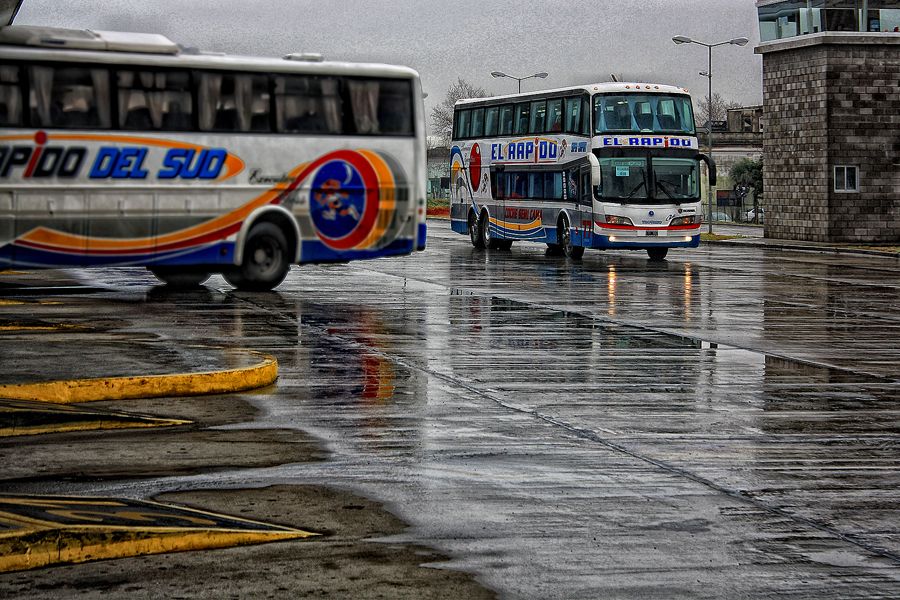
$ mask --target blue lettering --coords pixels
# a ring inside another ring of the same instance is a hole
[[[173,179],[179,176],[185,159],[189,151],[192,155],[193,152],[185,149],[170,149],[163,160],[163,168],[158,174],[158,179]]]
[[[628,139],[628,144],[631,146],[640,146],[641,142],[640,138],[633,137]]]
[[[143,148],[126,147],[120,150],[111,173],[112,179],[143,179],[147,177],[147,172],[141,169],[142,165],[147,153],[147,149]]]
[[[94,163],[89,174],[89,178],[94,179],[101,179],[110,177],[118,156],[118,149],[111,147],[102,147],[99,151]]]
[[[223,149],[204,150],[201,154],[205,154],[202,167],[199,175],[200,179],[216,179],[219,175],[225,163],[227,152]]]
[[[659,146],[664,145],[665,140],[662,138],[656,137],[658,138],[653,138],[653,145],[655,146]]]

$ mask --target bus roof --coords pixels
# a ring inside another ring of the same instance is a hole
[[[626,82],[605,82],[569,87],[500,96],[494,96],[486,98],[462,99],[457,101],[456,106],[481,103],[501,103],[505,101],[553,96],[562,96],[575,92],[584,92],[592,94],[605,93],[651,93],[677,95],[689,95],[688,89],[662,84]]]
[[[29,61],[42,60],[101,63],[123,65],[259,71],[272,72],[380,76],[398,78],[418,78],[418,73],[411,68],[384,64],[323,61],[319,54],[289,54],[282,58],[242,56],[188,49],[161,35],[155,34],[83,30],[28,26],[0,26],[0,56],[8,60],[20,59]]]

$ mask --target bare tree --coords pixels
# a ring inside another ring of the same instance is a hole
[[[477,87],[458,77],[457,82],[450,87],[444,100],[432,109],[432,130],[434,135],[440,138],[447,144],[451,138],[453,119],[454,106],[457,100],[469,98],[481,98],[489,96],[483,88]]]
[[[713,93],[712,100],[712,121],[725,121],[727,118],[727,111],[731,109],[742,107],[740,103],[727,100],[718,93]],[[696,104],[695,119],[698,127],[705,127],[709,119],[709,101],[707,96],[695,97]]]

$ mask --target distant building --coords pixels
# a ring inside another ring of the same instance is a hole
[[[443,145],[438,145],[427,149],[427,197],[430,199],[449,199],[450,177],[450,148]]]
[[[897,82],[900,78],[900,3],[895,0],[758,0],[761,45],[755,50],[763,56],[764,124],[765,236],[777,238],[839,242],[896,243],[900,240],[900,98]]]

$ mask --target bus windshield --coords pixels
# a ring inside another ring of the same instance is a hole
[[[608,133],[670,133],[694,135],[695,130],[690,97],[660,94],[611,94],[594,96],[594,130],[595,134]]]
[[[605,200],[640,200],[644,202],[663,203],[679,202],[684,200],[695,201],[699,199],[699,165],[696,160],[690,159],[653,157],[648,165],[647,158],[630,157],[626,158],[600,158],[601,182],[598,193]]]

